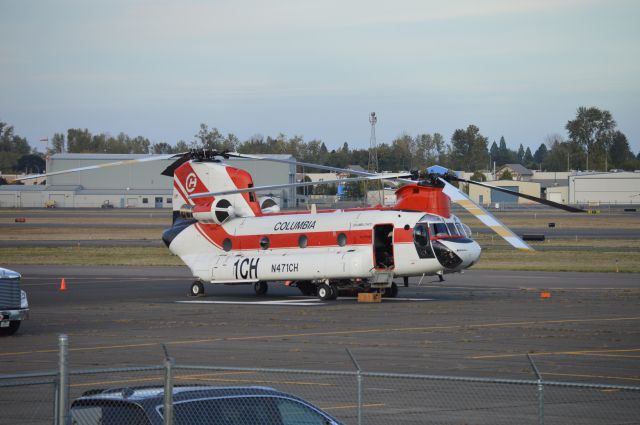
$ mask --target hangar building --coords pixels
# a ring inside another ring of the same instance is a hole
[[[8,185],[0,186],[0,207],[43,207],[49,202],[55,202],[57,207],[100,207],[105,204],[118,208],[172,208],[172,178],[160,174],[174,160],[158,160],[103,168],[81,172],[50,176],[46,185]],[[256,186],[293,183],[295,179],[296,165],[248,159],[233,159],[225,160],[229,165],[246,170],[251,174]],[[151,155],[125,154],[84,154],[66,153],[53,155],[47,162],[47,172],[53,172],[99,164],[145,158]],[[296,192],[294,188],[273,190],[268,193],[257,193],[262,196],[268,194],[277,198],[282,208],[292,207],[296,205]],[[261,155],[272,158],[294,160],[291,155]]]
[[[640,203],[640,172],[612,172],[608,173],[598,173],[580,174],[569,176],[569,203],[602,203],[625,204],[636,204]]]

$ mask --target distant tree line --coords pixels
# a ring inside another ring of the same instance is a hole
[[[475,124],[455,130],[448,142],[441,133],[411,135],[404,133],[388,143],[378,144],[378,171],[407,171],[439,164],[452,169],[471,171],[490,171],[494,165],[498,167],[510,163],[519,163],[529,168],[551,171],[624,169],[631,170],[640,168],[640,154],[634,155],[624,134],[616,128],[616,123],[610,112],[593,107],[579,107],[575,117],[566,124],[567,138],[551,134],[534,152],[520,144],[517,150],[510,150],[504,137],[490,143]],[[207,124],[202,124],[190,143],[180,139],[174,146],[165,142],[153,143],[143,136],[131,137],[123,133],[113,136],[106,133],[93,134],[87,129],[68,129],[66,134],[58,133],[53,135],[47,154],[66,152],[77,153],[162,154],[183,152],[193,148],[201,148],[257,154],[290,154],[300,161],[343,167],[357,165],[368,169],[369,149],[352,149],[346,141],[340,148],[329,150],[324,142],[316,139],[305,141],[302,136],[289,137],[281,133],[274,137],[255,135],[243,141],[231,133],[223,134],[216,128],[209,128]],[[18,172],[39,172],[44,170],[44,154],[31,149],[26,139],[15,134],[12,126],[0,121],[0,169],[3,173]]]

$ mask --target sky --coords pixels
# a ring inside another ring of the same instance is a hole
[[[369,113],[374,111],[378,114],[377,143],[389,143],[398,135],[441,132],[448,141],[455,130],[474,123],[491,142],[503,136],[513,150],[521,143],[535,150],[551,134],[566,136],[565,125],[579,106],[594,106],[610,111],[636,154],[640,149],[640,2],[635,0],[468,0],[322,1],[288,0],[185,1],[0,0],[0,120],[14,126],[16,133],[44,151],[39,139],[73,128],[87,128],[93,133],[140,135],[157,142],[192,141],[201,122],[244,140],[254,135],[302,135],[305,140],[320,139],[331,149],[348,142],[350,147],[367,148],[370,136]]]

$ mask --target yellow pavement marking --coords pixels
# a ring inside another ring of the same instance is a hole
[[[335,406],[329,407],[321,407],[322,410],[330,410],[349,409],[356,408],[359,406],[354,404],[354,405]],[[377,403],[375,404],[363,404],[362,407],[383,407],[387,405],[383,403]]]
[[[527,354],[531,356],[543,356],[566,355],[584,356],[588,355],[601,356],[606,356],[615,357],[616,355],[608,353],[616,353],[639,352],[640,348],[634,348],[632,349],[613,349],[591,350],[567,351],[543,352],[533,353],[499,354],[491,355],[471,356],[470,359],[495,359],[500,358],[521,357]]]
[[[574,377],[591,378],[608,379],[621,380],[636,381],[640,381],[640,377],[622,377],[616,376],[598,375],[580,374],[558,373],[544,373],[543,376],[559,376]]]
[[[376,333],[432,331],[445,330],[491,328],[526,326],[575,323],[586,323],[620,321],[631,321],[640,320],[640,316],[633,317],[623,317],[580,319],[504,322],[477,324],[464,323],[466,324],[414,327],[392,328],[380,328],[322,332],[315,332],[251,336],[233,337],[216,337],[191,340],[174,341],[166,342],[166,345],[174,345],[195,344],[226,341],[239,341],[266,340],[288,338],[349,335]],[[69,352],[77,352],[131,348],[138,348],[156,346],[161,342],[111,345],[74,348],[70,348]],[[58,352],[57,348],[49,349],[14,352],[0,352],[0,357],[33,354],[53,353]],[[523,354],[510,354],[505,357],[518,356]]]
[[[198,381],[236,383],[268,384],[272,385],[277,384],[300,385],[331,387],[337,385],[328,383],[304,381],[270,380],[243,379],[237,378],[222,378],[218,376],[258,374],[257,372],[245,371],[228,371],[224,372],[217,372],[213,373],[178,375],[174,376],[175,381]],[[157,377],[145,377],[115,380],[86,382],[84,383],[72,384],[71,387],[88,387],[86,386],[98,387],[108,385],[160,381],[164,378],[160,373]],[[150,373],[154,371],[141,371]]]
[[[139,373],[145,372],[146,373],[150,373],[155,372],[160,373],[157,377],[141,378],[134,378],[117,380],[99,381],[81,383],[75,384],[71,384],[70,387],[98,386],[118,384],[138,382],[146,382],[150,381],[163,380],[163,376],[160,369],[156,371],[140,371]],[[254,373],[252,372],[239,372],[222,372],[202,374],[190,375],[177,375],[173,377],[176,379],[195,379],[199,376],[223,375],[234,374],[243,374]]]

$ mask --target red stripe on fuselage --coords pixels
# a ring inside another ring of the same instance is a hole
[[[220,225],[198,223],[196,227],[212,244],[218,247],[222,247],[224,239],[229,239],[232,243],[233,250],[255,250],[260,249],[260,240],[265,236],[269,238],[269,249],[284,249],[299,248],[299,238],[304,234],[307,238],[307,247],[325,247],[338,246],[337,240],[339,233],[344,233],[347,237],[347,245],[368,245],[372,243],[372,229],[358,230],[328,231],[324,232],[278,233],[251,235],[231,235]]]

